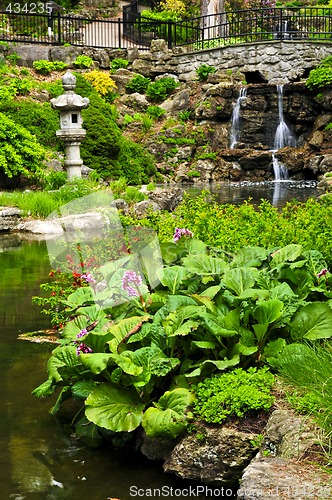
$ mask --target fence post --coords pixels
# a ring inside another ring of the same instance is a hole
[[[57,16],[58,32],[58,42],[60,46],[61,44],[61,18],[60,13],[59,11]]]
[[[122,19],[118,18],[118,35],[119,47],[120,49],[122,44],[121,43],[121,20]],[[112,28],[112,25],[111,26]]]
[[[175,24],[171,21],[168,21],[167,24],[168,31],[167,35],[168,41],[168,47],[170,50],[173,46],[172,35],[172,31],[173,25],[175,28]],[[175,38],[175,33],[176,31],[174,28],[174,36]]]

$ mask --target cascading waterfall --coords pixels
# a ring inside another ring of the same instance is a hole
[[[274,146],[272,152],[272,160],[275,180],[288,180],[288,172],[286,166],[279,162],[274,153],[279,149],[287,146],[292,147],[296,147],[296,139],[289,128],[284,119],[283,106],[283,85],[277,85],[278,99],[278,106],[279,122],[276,131],[274,139]]]
[[[230,140],[230,149],[234,149],[239,139],[241,128],[240,129],[241,117],[241,104],[245,99],[247,94],[247,90],[244,86],[240,90],[239,96],[234,107],[232,115],[231,127]]]

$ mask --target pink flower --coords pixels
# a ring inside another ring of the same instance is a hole
[[[136,274],[135,271],[131,270],[127,270],[124,274],[122,280],[122,289],[127,292],[129,297],[138,297],[139,295],[137,289],[142,283],[142,278],[141,276]]]
[[[327,276],[325,275],[329,272],[328,269],[325,268],[321,270],[317,275],[318,279],[319,278],[322,276]]]
[[[186,228],[176,228],[175,231],[173,238],[174,242],[177,242],[182,236],[193,237],[193,233],[189,230]]]
[[[81,275],[81,279],[83,279],[88,283],[94,284],[95,283],[95,279],[93,277],[91,273],[86,273],[88,274],[83,274]]]

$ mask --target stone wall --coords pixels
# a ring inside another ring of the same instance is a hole
[[[310,69],[314,68],[322,59],[332,54],[332,43],[318,43],[292,40],[263,42],[252,44],[242,44],[188,53],[180,48],[168,51],[165,40],[153,40],[150,51],[140,52],[136,49],[123,49],[119,50],[107,49],[97,49],[86,47],[77,47],[49,46],[16,44],[8,48],[2,46],[1,51],[16,52],[21,58],[21,64],[31,66],[34,60],[40,59],[61,60],[71,64],[79,54],[86,54],[93,58],[101,69],[108,69],[110,61],[117,57],[126,57],[132,62],[133,70],[141,73],[146,76],[154,76],[166,73],[176,74],[183,81],[188,81],[197,77],[196,69],[203,64],[211,65],[219,69],[239,71],[247,76],[247,80],[255,76],[260,82],[275,83],[285,83],[295,81],[308,74]]]

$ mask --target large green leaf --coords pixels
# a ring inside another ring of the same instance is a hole
[[[207,255],[201,255],[198,257],[194,255],[190,255],[182,259],[182,263],[185,268],[191,273],[199,275],[219,275],[223,274],[228,266],[226,262],[222,259],[214,257]]]
[[[296,260],[302,253],[303,247],[300,245],[294,244],[290,244],[278,250],[272,254],[271,255],[272,259],[271,263],[271,267],[276,267],[285,263],[286,262],[292,262]]]
[[[267,257],[267,250],[261,247],[241,247],[237,252],[232,261],[232,267],[259,267],[262,263]]]
[[[181,266],[171,266],[173,267],[164,268],[159,274],[159,278],[163,286],[167,287],[174,295],[180,288],[182,283],[189,275],[188,271]]]
[[[135,390],[123,388],[119,388],[110,383],[104,383],[95,389],[88,397],[85,403],[86,407],[85,412],[87,419],[97,425],[115,432],[121,432],[132,431],[138,427],[141,423],[145,404],[141,402]]]
[[[234,292],[239,296],[246,290],[252,288],[255,283],[255,279],[257,272],[257,268],[238,267],[240,268],[227,269],[224,275],[223,280],[227,288],[228,288]]]
[[[206,360],[201,363],[196,369],[189,373],[185,373],[185,377],[191,378],[198,377],[204,375],[209,372],[211,373],[215,368],[220,371],[224,371],[228,368],[235,366],[240,362],[240,358],[238,354],[237,354],[231,358],[233,359],[213,360]]]
[[[79,399],[86,399],[91,392],[96,388],[97,384],[95,381],[91,380],[79,380],[79,381],[75,383],[72,387],[72,395]]]
[[[72,309],[75,309],[80,306],[91,304],[95,303],[94,302],[93,292],[90,286],[86,287],[81,287],[76,290],[67,297],[67,300],[63,300],[62,303],[66,305],[68,307]]]
[[[282,314],[283,306],[284,306],[283,302],[278,299],[272,299],[265,301],[259,301],[257,305],[253,311],[253,317],[258,323],[263,324],[268,324],[272,323],[278,319]]]
[[[80,355],[83,366],[87,368],[94,374],[99,374],[106,369],[111,358],[112,354],[102,353],[90,353],[88,354],[82,354]]]
[[[135,358],[135,353],[131,351],[125,351],[119,354],[115,354],[111,355],[111,359],[126,373],[130,375],[137,376],[141,374],[143,370],[143,366],[137,365]]]
[[[155,408],[151,407],[146,410],[143,417],[142,424],[146,433],[150,437],[159,437],[176,438],[186,427],[186,419],[185,412],[188,406],[193,402],[194,398],[193,394],[188,390],[184,388],[178,388],[171,391],[167,391],[159,400],[155,405]]]
[[[204,322],[205,327],[214,335],[218,337],[223,337],[221,336],[228,337],[234,336],[237,334],[237,330],[232,326],[228,326],[225,322],[225,317],[219,314],[205,313],[202,318]]]
[[[149,320],[150,316],[146,315],[144,316],[135,316],[128,318],[122,319],[117,323],[113,325],[108,329],[108,333],[113,337],[108,343],[110,350],[114,353],[116,353],[121,342],[125,342],[130,336],[132,334],[137,333],[143,323]]]
[[[200,323],[197,319],[197,317],[202,315],[205,311],[204,306],[200,306],[196,305],[194,306],[188,305],[190,306],[185,306],[169,314],[166,318],[162,323],[166,333],[168,336],[185,335],[189,333],[193,330],[197,329]]]
[[[303,338],[313,340],[325,338],[330,338],[332,335],[332,311],[328,304],[318,302],[320,303],[310,303],[305,306],[296,313],[290,325],[290,333],[293,340],[299,340]]]
[[[48,371],[49,378],[57,382],[64,380],[66,380],[70,377],[78,374],[82,372],[83,368],[80,356],[77,355],[76,348],[73,346],[67,346],[65,347],[59,347],[54,350],[51,357],[48,361],[47,367]]]

